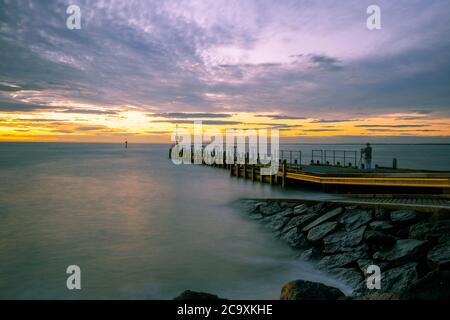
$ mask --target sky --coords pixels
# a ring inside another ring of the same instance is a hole
[[[194,120],[201,120],[205,130],[276,128],[280,130],[282,142],[429,142],[450,143],[450,26],[448,19],[450,4],[449,0],[369,0],[276,0],[210,0],[188,1],[175,0],[121,1],[50,1],[0,0],[0,141],[57,141],[80,142],[170,142],[175,127],[190,129]],[[366,25],[368,6],[374,4],[381,8],[381,30],[369,30]],[[81,29],[67,29],[66,22],[69,16],[66,12],[69,5],[78,5],[81,13]]]

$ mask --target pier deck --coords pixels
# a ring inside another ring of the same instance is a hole
[[[438,172],[430,171],[393,169],[385,168],[371,170],[370,172],[355,168],[318,165],[302,165],[301,167],[293,168],[282,164],[277,174],[270,176],[260,176],[261,166],[255,165],[219,165],[222,167],[226,166],[230,171],[230,175],[273,184],[281,183],[283,187],[287,184],[302,182],[311,183],[326,186],[348,186],[387,187],[422,188],[431,188],[438,189],[437,193],[448,193],[450,189],[450,172]]]

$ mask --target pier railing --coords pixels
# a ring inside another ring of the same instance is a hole
[[[358,166],[358,151],[346,150],[312,150],[311,164],[329,165],[338,166],[345,166],[354,167]]]

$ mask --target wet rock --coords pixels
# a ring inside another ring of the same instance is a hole
[[[304,234],[300,232],[297,228],[294,228],[289,231],[281,236],[281,240],[285,241],[290,247],[297,249],[309,247],[309,243],[308,243]]]
[[[369,228],[373,230],[387,233],[391,233],[395,232],[396,229],[392,223],[388,221],[374,221],[369,224]]]
[[[358,269],[354,268],[337,268],[329,271],[331,273],[344,282],[344,283],[353,288],[357,287],[364,279],[361,273]]]
[[[335,230],[337,226],[337,222],[333,221],[335,222],[327,222],[313,228],[308,232],[307,239],[311,242],[316,242],[320,240],[329,233]]]
[[[432,270],[449,270],[450,268],[450,241],[446,241],[448,242],[442,242],[437,245],[431,250],[429,252],[427,256],[427,260],[428,264]]]
[[[369,230],[364,233],[364,238],[366,243],[371,249],[376,251],[381,250],[386,250],[390,248],[394,245],[397,240],[397,238],[391,235],[387,235],[383,233],[378,231]]]
[[[341,214],[343,210],[343,208],[341,207],[339,207],[327,212],[319,217],[309,224],[302,229],[303,232],[306,232],[322,223],[327,221]]]
[[[440,237],[444,234],[450,233],[450,221],[446,220],[430,222],[421,222],[411,226],[409,234],[409,238],[421,240],[430,240],[434,238],[438,239]]]
[[[367,226],[363,226],[355,230],[349,232],[343,231],[336,232],[328,235],[323,239],[324,247],[324,252],[327,253],[344,252],[353,250],[353,248],[361,243],[366,227]],[[368,247],[366,245],[364,249]]]
[[[390,216],[391,221],[400,223],[405,222],[410,222],[414,221],[417,217],[417,213],[413,210],[409,210],[408,209],[404,210],[391,211]]]
[[[302,205],[298,205],[293,208],[294,210],[294,214],[297,215],[301,215],[307,213],[308,209],[308,206],[305,204],[300,204]]]
[[[401,297],[402,300],[450,300],[450,271],[436,271],[428,274],[426,276],[410,286],[407,291],[402,294]]]
[[[297,280],[288,283],[283,286],[281,293],[280,300],[335,300],[339,298],[345,296],[339,289],[327,286],[323,284],[319,283],[301,280]]]
[[[397,264],[404,263],[412,261],[416,261],[425,255],[427,246],[427,242],[413,239],[401,239],[396,242],[394,246],[390,249],[385,251],[379,251],[374,254],[372,258],[396,263]]]
[[[198,292],[187,290],[183,292],[178,296],[173,299],[174,300],[223,300],[225,299],[220,298],[216,295],[211,294],[202,292]]]
[[[279,212],[283,210],[277,202],[268,202],[270,203],[265,203],[265,204],[260,206],[259,208],[259,212],[264,216],[269,216]]]
[[[338,254],[326,256],[321,259],[318,263],[318,267],[323,270],[329,270],[346,266],[357,261],[359,259],[368,257],[366,253],[362,251],[352,251],[354,252],[349,252]]]
[[[359,245],[355,247],[340,247],[338,242],[334,244],[324,246],[323,251],[323,253],[328,254],[344,253],[349,252],[353,252],[353,251],[357,252],[361,251],[366,252],[370,249],[368,247],[364,242]]]
[[[309,223],[317,218],[317,214],[306,214],[304,215],[296,216],[291,219],[286,225],[283,230],[283,232],[288,232],[290,229],[295,228],[302,228]]]
[[[372,220],[372,210],[356,209],[356,210],[352,210],[347,212],[344,214],[339,218],[339,222],[344,225],[346,231],[351,231],[364,225],[368,223]]]

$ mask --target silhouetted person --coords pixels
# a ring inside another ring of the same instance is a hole
[[[367,143],[366,147],[362,149],[361,148],[361,152],[364,157],[365,163],[365,167],[367,171],[370,171],[371,169],[372,151],[372,146],[371,148],[370,143]]]
[[[125,141],[125,147],[127,150],[128,143],[127,138]]]

